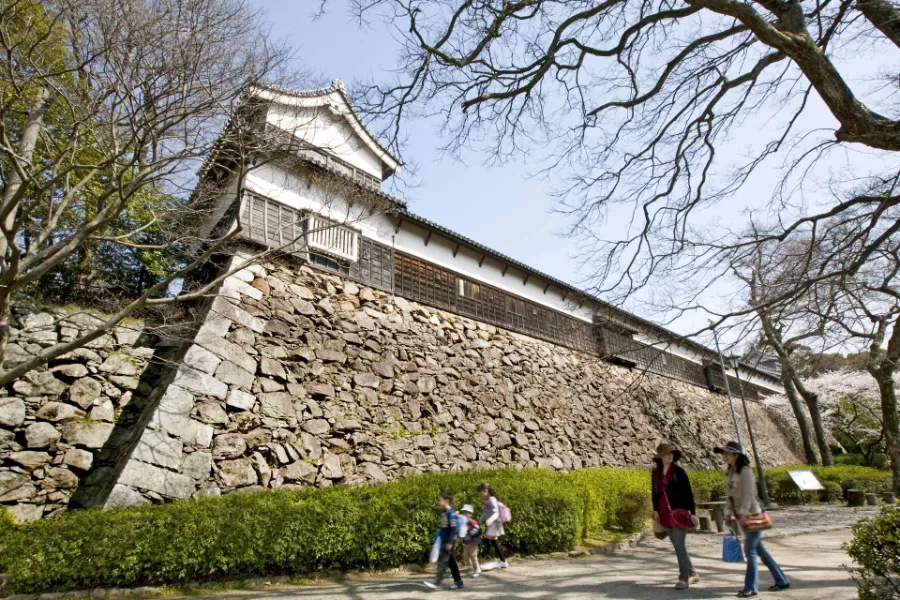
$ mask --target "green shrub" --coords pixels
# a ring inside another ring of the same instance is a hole
[[[5,573],[4,563],[2,559],[3,551],[5,545],[13,534],[16,525],[14,520],[5,507],[0,506],[0,573]]]
[[[900,510],[893,508],[884,508],[878,517],[860,522],[853,529],[854,538],[847,546],[848,553],[857,566],[850,570],[858,587],[860,600],[895,600],[900,598]]]
[[[824,489],[819,492],[819,500],[822,502],[835,502],[840,501],[843,497],[843,491],[839,483],[831,481],[822,482]]]
[[[510,552],[527,553],[571,550],[583,535],[584,500],[561,474],[535,469],[531,470],[423,475],[371,487],[250,493],[115,510],[96,510],[68,513],[59,518],[20,525],[4,540],[0,560],[7,568],[17,593],[89,587],[126,587],[284,573],[299,573],[337,568],[384,567],[425,560],[437,527],[436,496],[445,489],[457,492],[456,504],[477,503],[477,483],[489,479],[500,498],[512,508],[514,519],[503,542]]]
[[[696,502],[700,502],[715,501],[724,496],[726,491],[725,484],[725,475],[724,468],[720,470],[700,471],[693,471],[689,472],[692,488]]]
[[[382,485],[250,493],[123,509],[70,512],[57,518],[16,526],[0,510],[0,567],[10,574],[16,592],[29,593],[88,587],[129,587],[248,577],[269,574],[298,574],[319,570],[390,567],[425,560],[437,527],[436,495],[445,490],[454,491],[456,506],[481,503],[476,490],[480,482],[489,481],[514,514],[503,543],[510,553],[529,554],[568,550],[604,530],[636,531],[643,526],[650,516],[650,478],[648,469],[589,468],[565,474],[539,469],[432,474],[410,477]],[[813,468],[831,495],[851,487],[876,491],[889,488],[890,474],[865,467]],[[724,471],[689,471],[696,501],[715,499],[724,494]],[[777,501],[787,503],[799,498],[783,468],[766,471]]]
[[[584,499],[583,522],[585,524],[584,537],[595,536],[602,531],[612,529],[620,529],[634,531],[641,528],[630,519],[626,524],[619,521],[624,516],[620,509],[623,498],[629,495],[642,498],[647,507],[652,507],[650,495],[651,484],[649,471],[645,469],[614,469],[610,467],[602,467],[577,470],[566,477]],[[648,515],[653,511],[648,508]]]
[[[767,487],[769,494],[770,500],[779,504],[799,504],[810,500],[810,496],[800,491],[787,472],[771,471],[766,471],[765,474]]]
[[[635,532],[641,530],[646,522],[652,515],[652,506],[648,493],[628,492],[622,496],[616,511],[616,523],[619,529],[628,532]]]

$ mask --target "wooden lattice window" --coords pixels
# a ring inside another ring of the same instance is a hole
[[[359,253],[358,262],[351,264],[350,277],[370,286],[387,291],[393,291],[394,279],[394,260],[392,248],[365,238],[359,238]]]
[[[455,305],[457,290],[456,276],[447,270],[400,253],[395,253],[395,270],[394,287],[395,293],[406,298],[417,300],[436,307],[452,310]]]
[[[243,237],[271,248],[283,250],[285,252],[299,252],[304,250],[306,245],[305,232],[306,217],[303,213],[272,200],[255,194],[247,193],[244,197],[240,217]]]

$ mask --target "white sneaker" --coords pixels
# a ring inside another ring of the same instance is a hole
[[[423,581],[423,584],[428,588],[432,590],[436,590],[440,589],[438,585],[430,581]]]
[[[509,567],[509,565],[507,561],[504,561],[499,563],[499,567],[504,569]]]

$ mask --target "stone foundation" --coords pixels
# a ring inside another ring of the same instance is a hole
[[[719,465],[711,447],[734,437],[727,398],[687,384],[629,370],[577,352],[423,306],[297,265],[279,263],[249,268],[226,280],[192,343],[181,347],[176,360],[150,362],[160,371],[149,376],[146,366],[155,349],[134,347],[136,331],[73,354],[70,361],[16,382],[0,401],[0,501],[23,521],[48,515],[66,506],[74,488],[82,494],[76,506],[137,504],[254,489],[380,482],[415,473],[489,468],[539,466],[562,470],[598,465],[647,466],[658,442],[671,439],[685,451],[684,463],[700,469]],[[754,430],[763,460],[770,465],[801,462],[792,429],[773,411],[751,403]],[[16,336],[34,339],[26,322]],[[131,403],[125,422],[116,415]]]

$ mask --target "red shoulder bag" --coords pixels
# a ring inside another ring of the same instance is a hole
[[[663,492],[664,499],[668,505],[673,527],[681,529],[692,530],[696,528],[693,518],[693,516],[688,510],[682,509],[672,509],[668,499],[667,494]]]

